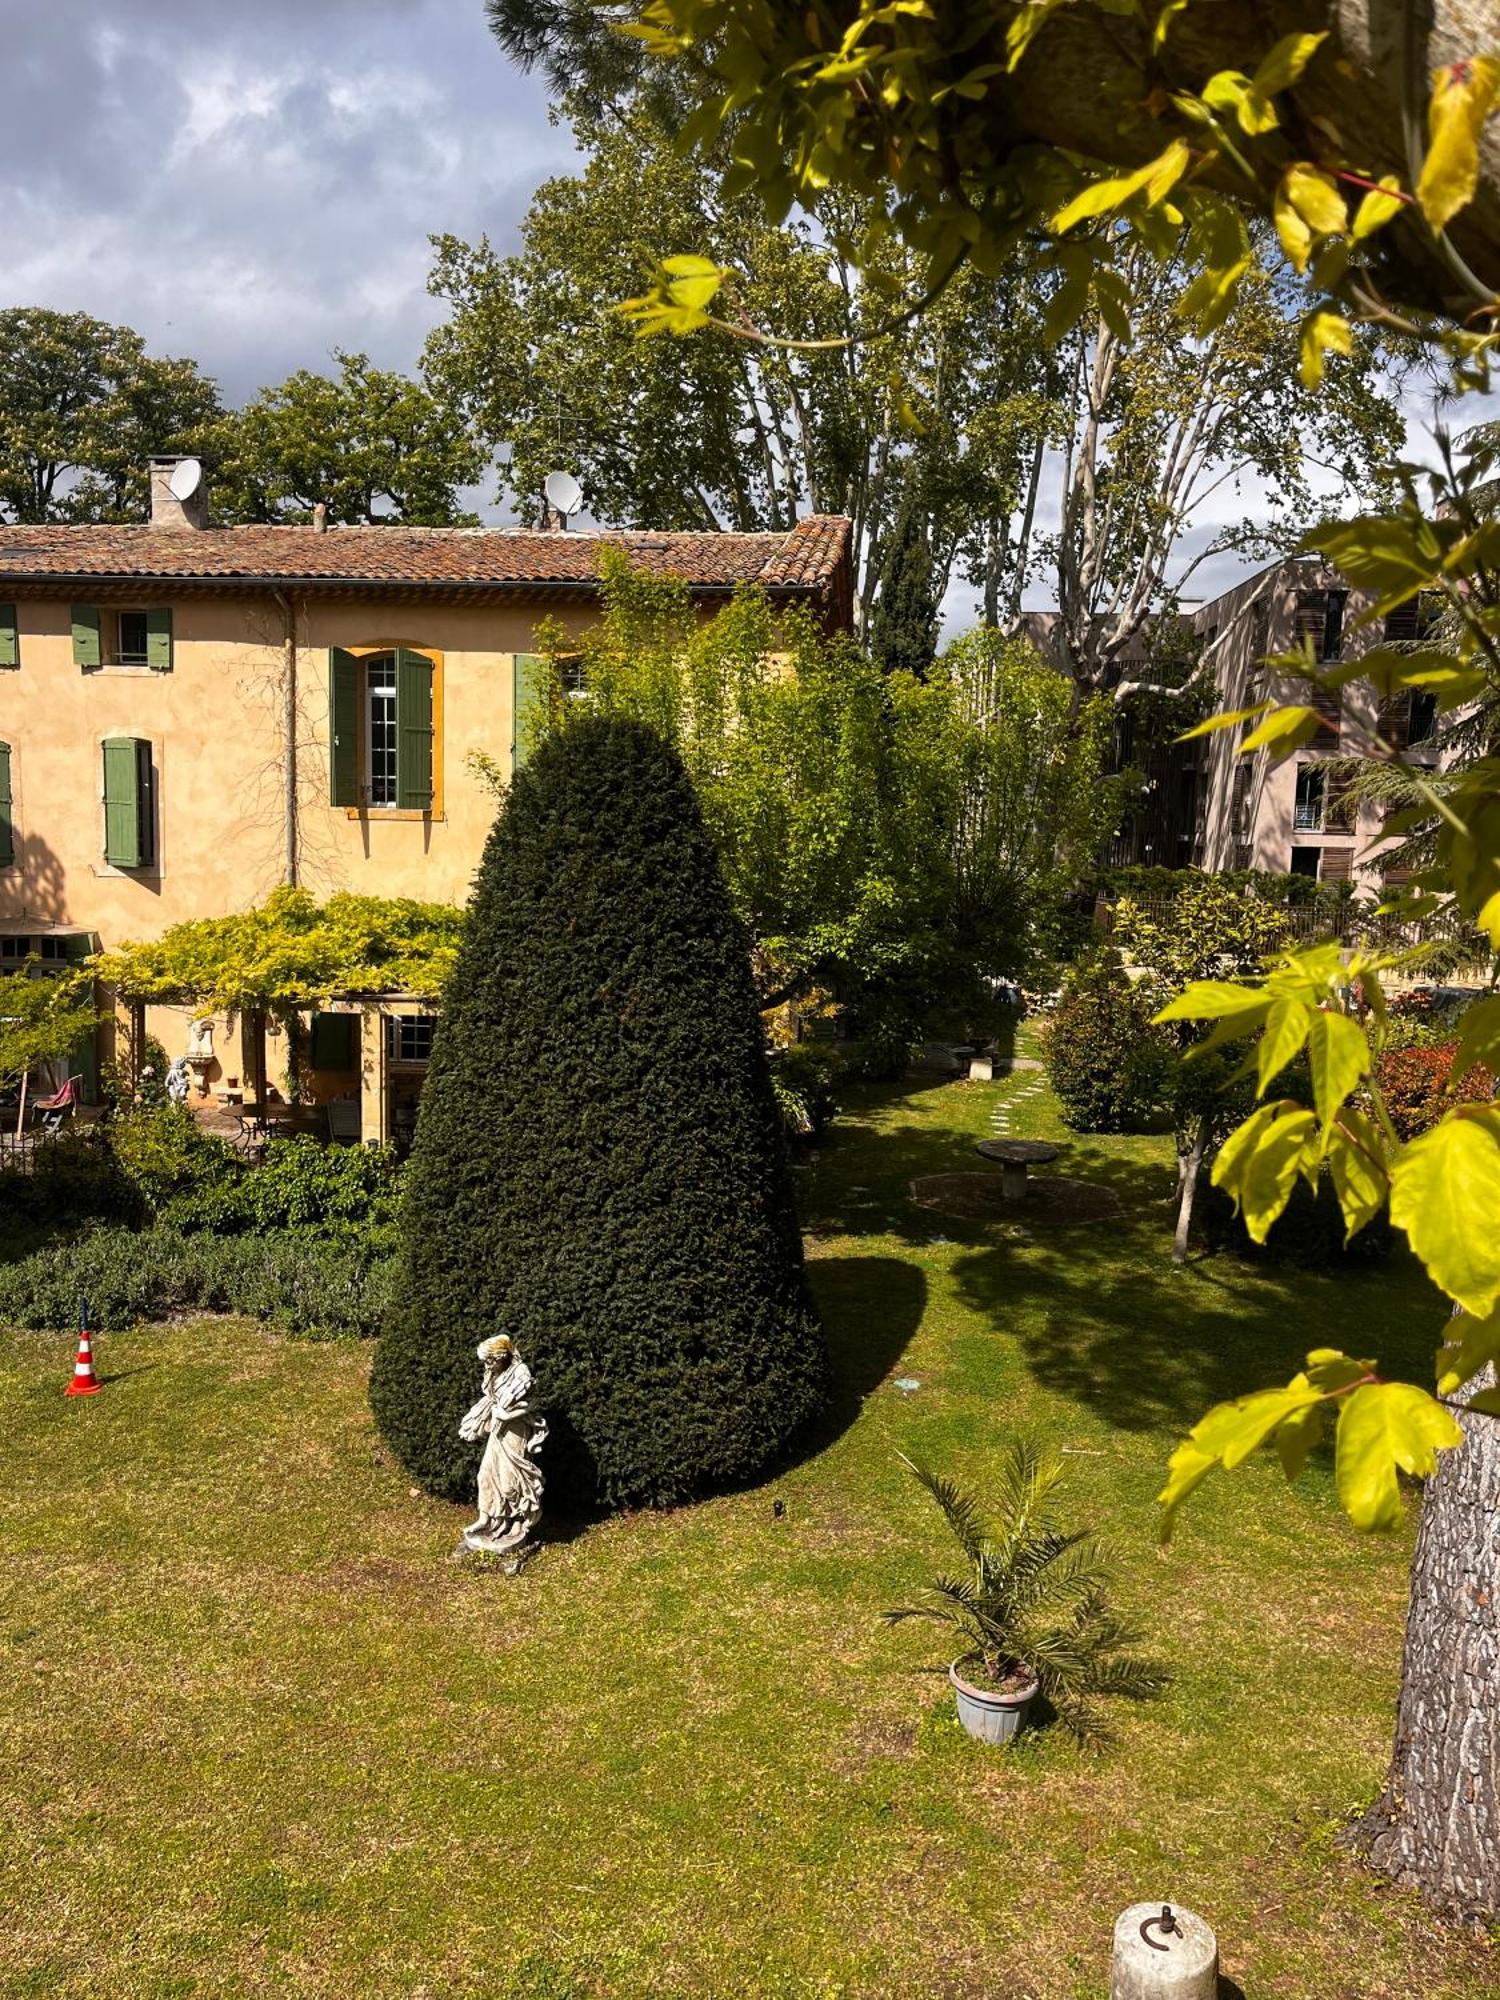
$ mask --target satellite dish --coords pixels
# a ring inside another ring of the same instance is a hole
[[[578,481],[568,472],[559,470],[549,474],[544,481],[544,493],[548,503],[566,518],[576,514],[583,505],[583,493]]]
[[[179,461],[172,470],[168,482],[170,493],[180,502],[185,502],[197,492],[202,482],[203,469],[198,458],[189,457]]]

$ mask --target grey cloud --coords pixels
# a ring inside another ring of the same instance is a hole
[[[136,326],[157,351],[192,354],[236,399],[302,365],[322,366],[332,346],[365,347],[386,365],[411,366],[436,310],[425,294],[428,234],[445,229],[509,241],[536,183],[574,160],[567,133],[551,126],[539,87],[510,68],[488,34],[477,0],[116,0],[45,0],[7,11],[8,143],[0,175],[0,266],[4,301],[82,309]]]

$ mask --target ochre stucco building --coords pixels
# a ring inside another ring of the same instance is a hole
[[[760,586],[775,605],[807,604],[830,628],[848,626],[852,596],[850,524],[824,516],[765,534],[551,532],[290,526],[209,527],[169,490],[173,461],[154,461],[151,525],[0,527],[0,959],[61,958],[156,935],[176,921],[246,909],[291,879],[321,897],[339,890],[462,903],[494,815],[494,795],[469,762],[475,751],[509,770],[541,619],[578,633],[600,616],[600,550],[608,541],[649,572],[682,578],[702,616],[711,616],[740,585]],[[362,1137],[387,1138],[399,1102],[388,1069],[420,1071],[424,1030],[390,1025],[423,1016],[419,1002],[391,996],[362,1008],[360,1033],[347,1037],[348,1066],[314,1078],[321,1095],[362,1098]],[[235,1024],[216,1021],[204,1082],[222,1089],[249,1069]],[[146,1026],[172,1057],[187,1052],[193,1026],[185,1011],[152,1008]],[[341,1036],[325,1031],[322,1048],[338,1053]]]

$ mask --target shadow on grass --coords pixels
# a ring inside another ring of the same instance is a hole
[[[1379,1356],[1386,1369],[1408,1373],[1430,1368],[1433,1343],[1442,1324],[1442,1306],[1411,1259],[1399,1250],[1380,1268],[1300,1270],[1246,1262],[1227,1252],[1179,1271],[1171,1265],[1168,1229],[1148,1199],[1129,1208],[1116,1225],[1052,1229],[1015,1241],[995,1230],[960,1256],[953,1269],[960,1296],[971,1311],[1013,1338],[1037,1381],[1129,1429],[1186,1426],[1216,1402],[1284,1381],[1299,1369],[1309,1348],[1326,1345]]]
[[[824,1152],[804,1191],[804,1213],[811,1232],[848,1238],[875,1235],[915,1249],[948,1245],[960,1300],[984,1329],[1011,1340],[1040,1385],[1087,1406],[1124,1430],[1185,1429],[1213,1403],[1287,1380],[1316,1345],[1377,1356],[1386,1370],[1421,1378],[1429,1369],[1444,1310],[1412,1259],[1399,1245],[1383,1265],[1296,1269],[1221,1252],[1176,1270],[1170,1261],[1174,1176],[1170,1163],[1131,1156],[1087,1137],[1061,1136],[1057,1161],[1043,1171],[1099,1184],[1117,1196],[1121,1214],[1108,1222],[1028,1228],[1024,1204],[999,1220],[976,1222],[914,1204],[908,1191],[915,1176],[976,1169],[975,1132],[955,1123],[899,1120],[900,1088],[865,1091]],[[873,1312],[883,1312],[896,1259],[813,1259],[813,1274],[841,1263],[886,1274],[872,1280]]]
[[[868,1396],[888,1377],[921,1323],[927,1300],[926,1276],[918,1266],[895,1257],[854,1257],[815,1258],[807,1267],[810,1288],[824,1324],[832,1374],[832,1391],[826,1412],[804,1432],[793,1455],[794,1463],[818,1455],[855,1423]]]

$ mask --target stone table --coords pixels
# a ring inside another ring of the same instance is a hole
[[[1026,1196],[1028,1168],[1049,1163],[1058,1157],[1058,1148],[1048,1142],[1032,1140],[991,1140],[978,1141],[976,1149],[981,1157],[999,1163],[1002,1168],[1002,1192],[1007,1199],[1018,1200]]]

